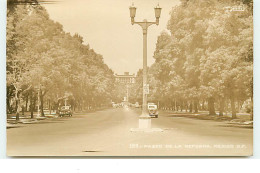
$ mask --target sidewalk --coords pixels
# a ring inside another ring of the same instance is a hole
[[[8,114],[7,117],[7,121],[6,128],[11,128],[20,127],[24,124],[33,124],[43,122],[43,120],[48,120],[52,119],[61,118],[54,112],[51,113],[51,114],[48,112],[43,113],[46,115],[44,117],[38,116],[38,112],[34,112],[33,117],[35,118],[31,118],[30,112],[24,112],[24,115],[20,114],[19,119],[19,121],[16,120],[16,116],[14,112],[14,114]],[[90,113],[107,109],[108,108],[99,108],[97,109],[88,110],[82,111],[75,111],[74,114],[83,114]]]
[[[180,112],[168,110],[160,110],[166,112],[171,116],[174,117],[182,117],[193,118],[203,120],[210,120],[226,122],[227,124],[227,126],[234,127],[240,127],[249,128],[253,128],[253,121],[250,120],[250,114],[248,113],[237,113],[237,117],[236,119],[232,119],[232,114],[230,113],[224,113],[223,117],[218,115],[220,114],[216,112],[216,115],[208,115],[208,111],[200,111],[197,113],[184,112]]]
[[[14,114],[9,114],[7,115],[7,119],[6,128],[9,129],[7,128],[12,128],[21,127],[23,123],[24,124],[31,124],[38,123],[43,120],[53,118],[57,118],[59,117],[55,114],[53,114],[45,113],[45,115],[44,117],[40,117],[38,116],[38,112],[34,112],[33,118],[31,118],[30,112],[25,112],[24,115],[20,115],[19,117],[19,121],[16,120],[16,115]]]

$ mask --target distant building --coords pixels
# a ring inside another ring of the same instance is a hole
[[[135,74],[130,75],[129,72],[124,72],[124,74],[122,75],[115,74],[115,79],[117,83],[128,84],[136,83],[135,82],[135,78],[136,78]]]
[[[135,78],[136,78],[135,74],[129,74],[129,72],[124,72],[124,74],[120,75],[116,74],[114,75],[115,79],[115,83],[116,81],[117,85],[122,86],[125,88],[125,94],[122,98],[122,101],[124,105],[128,105],[129,104],[128,99],[129,101],[129,91],[130,93],[129,88],[130,86],[135,83]]]

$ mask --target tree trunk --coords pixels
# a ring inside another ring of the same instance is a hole
[[[25,112],[25,108],[24,105],[21,106],[22,110],[22,114],[23,116]]]
[[[35,106],[36,99],[37,98],[32,95],[34,94],[33,91],[31,91],[30,96],[30,108],[31,118],[34,118],[34,113],[33,115]]]
[[[231,105],[232,115],[232,119],[238,118],[236,116],[236,111],[234,98],[233,91],[231,94],[230,102],[231,100]]]
[[[28,110],[28,102],[29,98],[29,94],[30,93],[26,94],[26,98],[25,111],[26,113]]]
[[[49,114],[51,115],[51,110],[52,110],[51,106],[51,102],[49,98],[48,101]]]
[[[18,121],[20,117],[19,118],[20,106],[20,101],[18,93],[18,89],[16,89],[15,93],[16,107],[16,120]]]
[[[16,120],[18,121],[20,117],[19,118],[20,106],[20,101],[17,101],[17,105],[16,116]]]
[[[192,113],[193,107],[192,102],[190,102],[190,109],[189,107],[190,110],[188,111]]]
[[[251,105],[252,103],[250,115],[250,120],[253,121],[253,97],[251,97]]]
[[[199,100],[195,99],[194,104],[194,113],[198,113],[198,101]]]
[[[177,111],[178,111],[176,100],[174,100],[174,110]]]
[[[225,102],[224,98],[220,98],[220,105],[219,116],[223,116],[224,108],[224,102]]]
[[[81,100],[80,103],[80,111],[83,111],[83,105]]]
[[[216,115],[214,104],[214,98],[212,97],[211,96],[208,100],[208,107],[209,115]]]
[[[202,104],[202,110],[205,111],[205,101],[203,99]]]
[[[6,109],[7,113],[12,113],[11,107],[10,104],[10,98],[8,96],[6,99]]]
[[[15,112],[17,112],[18,106],[18,101],[16,97],[15,98]]]
[[[239,114],[240,112],[240,107],[241,105],[239,99],[237,102],[237,109],[236,109]]]
[[[41,113],[41,117],[42,115],[44,118],[45,114],[44,116],[44,110],[43,112],[44,108],[44,96],[42,92],[42,90],[40,90],[40,107],[41,111],[40,109]]]

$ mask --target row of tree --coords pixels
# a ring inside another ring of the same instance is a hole
[[[225,112],[232,111],[232,118],[236,118],[236,113],[242,108],[249,112],[253,112],[252,106],[253,102],[253,13],[252,1],[228,0],[230,1],[214,0],[182,0],[181,4],[173,8],[171,12],[171,16],[167,27],[167,31],[161,33],[157,41],[156,49],[154,53],[155,62],[149,69],[149,80],[150,88],[149,101],[159,102],[161,108],[177,110],[183,110],[187,109],[191,112],[198,112],[199,109],[204,110],[208,110],[210,115],[215,115],[218,109],[220,117]],[[138,73],[137,83],[132,88],[132,100],[139,100],[141,103],[142,93],[142,69]]]
[[[7,91],[6,105],[8,113],[16,112],[16,119],[19,119],[19,113],[22,111],[30,111],[33,118],[33,113],[39,104],[41,111],[41,115],[44,116],[44,108],[53,109],[58,109],[65,101],[73,107],[73,109],[81,110],[99,107],[110,103],[113,96],[114,81],[113,72],[104,62],[102,56],[98,54],[87,45],[83,44],[83,38],[77,34],[72,35],[63,31],[62,25],[50,19],[48,14],[44,7],[39,5],[12,3],[15,1],[8,1],[7,16]]]

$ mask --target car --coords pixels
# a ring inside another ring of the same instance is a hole
[[[135,108],[140,108],[140,106],[138,102],[137,102],[134,104]]]
[[[49,109],[45,108],[43,109],[44,115],[48,115],[52,113],[51,112]]]
[[[148,102],[150,103],[147,103],[148,107],[150,105],[157,105],[154,103]]]
[[[62,106],[59,112],[59,116],[61,117],[66,115],[71,116],[72,116],[72,113],[71,106]]]
[[[153,117],[158,118],[158,110],[157,105],[153,104],[148,104],[148,110],[149,116]]]

